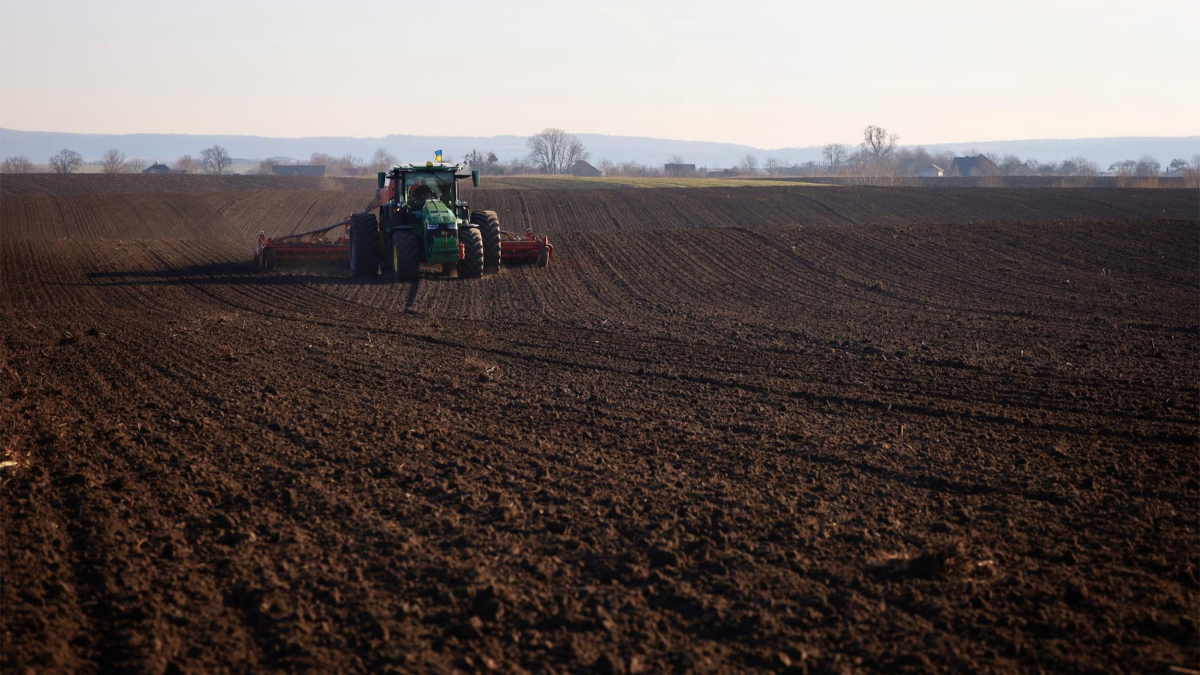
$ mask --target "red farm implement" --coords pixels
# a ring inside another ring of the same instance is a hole
[[[502,265],[531,264],[547,268],[554,249],[546,236],[537,236],[528,228],[524,235],[503,231],[496,211],[471,211],[459,190],[459,180],[468,179],[478,188],[480,173],[458,165],[428,162],[424,165],[393,165],[390,171],[378,173],[376,197],[365,209],[333,224],[302,232],[271,237],[260,231],[254,253],[255,264],[269,270],[281,266],[344,265],[353,277],[370,277],[381,273],[390,275],[393,281],[414,281],[420,279],[422,267],[440,267],[443,274],[457,273],[458,278],[468,279],[499,273]]]
[[[269,270],[281,265],[312,266],[348,266],[350,249],[348,237],[343,233],[335,238],[329,233],[339,227],[349,227],[351,220],[347,219],[340,222],[310,231],[274,237],[270,237],[260,231],[254,254],[255,264]],[[504,265],[535,264],[539,267],[547,267],[555,249],[546,236],[539,236],[528,230],[523,236],[507,231],[501,231],[501,260]]]
[[[320,266],[347,266],[349,262],[349,238],[343,233],[336,237],[330,233],[340,227],[349,227],[350,217],[337,223],[304,232],[274,237],[268,237],[264,232],[260,232],[255,248],[254,259],[256,264],[266,269],[272,269],[279,265]]]
[[[540,267],[547,267],[554,248],[550,243],[547,236],[537,236],[530,230],[526,230],[524,237],[510,231],[501,231],[501,259],[503,263],[508,265],[533,263]]]

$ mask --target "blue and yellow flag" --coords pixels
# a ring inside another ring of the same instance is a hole
[[[443,161],[443,154],[442,150],[436,150],[435,155],[436,161],[440,162]]]

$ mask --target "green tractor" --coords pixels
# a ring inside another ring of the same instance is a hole
[[[485,273],[498,273],[501,262],[501,235],[499,218],[491,211],[469,211],[467,202],[459,198],[458,180],[471,179],[475,187],[479,187],[479,172],[468,172],[460,165],[435,164],[431,162],[424,165],[395,165],[388,171],[378,173],[379,203],[378,217],[370,211],[353,215],[349,224],[349,256],[352,275],[358,277],[390,273],[394,281],[411,281],[419,278],[422,265],[440,265],[444,273],[456,272],[460,278],[479,278]]]

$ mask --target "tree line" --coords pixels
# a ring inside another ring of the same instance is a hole
[[[1126,178],[1152,178],[1164,175],[1182,175],[1200,182],[1200,155],[1173,159],[1164,167],[1157,159],[1149,155],[1113,163],[1104,170],[1096,162],[1081,156],[1054,163],[969,149],[961,154],[947,151],[931,152],[921,146],[909,147],[898,146],[899,136],[880,126],[871,125],[864,128],[862,141],[856,146],[834,143],[823,146],[821,160],[788,164],[771,155],[762,160],[750,152],[734,168],[723,172],[749,176],[831,176],[884,178],[918,176],[933,166],[947,171],[956,156],[984,156],[1006,175],[1069,176],[1097,176],[1104,173]],[[578,163],[588,161],[592,156],[578,137],[559,128],[548,128],[527,138],[527,155],[502,162],[493,151],[471,150],[462,161],[488,175],[569,174]],[[398,161],[388,150],[379,147],[368,161],[348,153],[338,157],[315,151],[307,164],[326,166],[326,175],[341,176],[369,175],[386,170]],[[214,145],[201,151],[196,159],[186,154],[169,165],[174,173],[228,174],[234,162],[225,147]],[[666,169],[633,161],[619,163],[603,157],[594,167],[605,176],[663,176]],[[140,172],[147,167],[145,160],[128,157],[116,148],[106,151],[98,163],[104,173]],[[83,158],[74,150],[64,149],[47,160],[50,172],[62,174],[75,173],[83,164]],[[37,169],[27,156],[5,157],[0,169],[4,173],[31,173]],[[271,174],[277,160],[268,159],[258,162],[257,173]],[[681,155],[671,156],[670,165],[686,166]],[[696,173],[705,176],[709,167],[699,167]]]
[[[762,160],[754,153],[747,153],[736,166],[723,172],[747,176],[782,176],[909,177],[918,175],[934,166],[947,172],[956,156],[984,156],[1006,175],[1071,176],[1098,176],[1104,173],[1125,177],[1148,178],[1169,175],[1182,175],[1200,182],[1200,154],[1188,160],[1181,158],[1172,159],[1165,168],[1153,157],[1148,155],[1111,164],[1106,170],[1090,159],[1080,156],[1057,162],[1044,162],[1011,154],[1001,155],[969,149],[964,152],[931,152],[922,146],[904,147],[899,145],[899,135],[879,126],[871,125],[864,128],[862,141],[856,146],[834,143],[823,146],[821,160],[789,164],[771,155]],[[472,150],[465,159],[473,167],[494,175],[549,174],[569,173],[576,162],[590,160],[590,153],[578,138],[557,128],[549,128],[527,139],[528,156],[500,162],[494,153]],[[633,161],[617,162],[602,157],[594,166],[605,176],[668,176],[667,168]],[[671,156],[668,164],[678,167],[687,166],[682,155]],[[696,168],[693,175],[707,175],[709,167]],[[677,168],[669,174],[679,177],[681,169]]]
[[[200,173],[223,174],[228,172],[233,165],[233,161],[226,149],[218,144],[201,151],[198,159],[188,155],[184,155],[176,160],[170,168],[177,173]],[[128,158],[121,150],[114,148],[104,152],[97,164],[101,166],[101,171],[107,174],[130,173],[140,173],[149,166],[146,160],[139,158]],[[81,154],[66,147],[46,160],[50,173],[63,174],[76,173],[85,163]],[[37,172],[37,168],[27,155],[7,156],[0,165],[0,173],[15,174]]]
[[[821,160],[787,165],[770,156],[760,165],[757,155],[747,154],[734,170],[742,174],[867,177],[913,177],[934,166],[946,171],[956,157],[986,157],[1005,175],[1069,176],[1098,176],[1104,174],[1137,177],[1159,177],[1165,173],[1173,175],[1193,175],[1200,170],[1200,154],[1189,160],[1174,158],[1165,168],[1151,155],[1114,163],[1105,170],[1093,160],[1079,156],[1056,162],[1044,162],[1011,154],[1000,154],[969,149],[961,153],[948,151],[931,152],[922,146],[904,147],[898,145],[899,136],[873,124],[864,129],[863,139],[857,147],[834,142],[823,146]]]

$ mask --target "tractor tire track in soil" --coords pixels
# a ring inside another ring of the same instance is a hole
[[[367,202],[360,193],[213,182],[207,191],[126,181],[105,192],[95,183],[9,182],[0,198],[1,438],[2,519],[0,668],[17,672],[910,672],[948,671],[1159,672],[1200,662],[1198,552],[1200,319],[1195,308],[1200,227],[1193,192],[1165,190],[940,190],[900,189],[476,190],[471,198],[520,230],[522,212],[556,244],[550,268],[516,267],[474,282],[428,276],[413,284],[352,280],[343,270],[255,270],[248,261],[252,236],[336,220]]]

